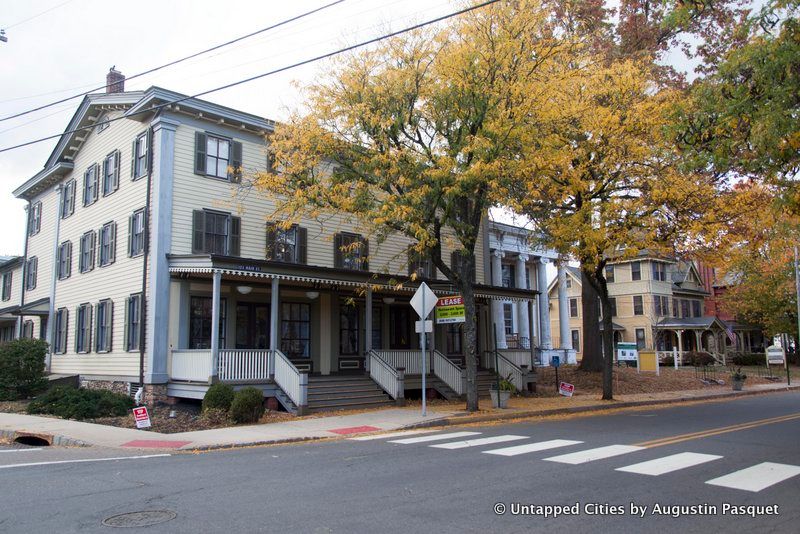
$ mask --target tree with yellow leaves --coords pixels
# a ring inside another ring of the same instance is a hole
[[[474,294],[475,253],[480,227],[491,205],[506,204],[507,182],[524,181],[526,169],[517,164],[522,147],[531,138],[529,118],[548,106],[559,79],[559,68],[567,62],[554,60],[569,51],[570,43],[553,35],[548,13],[537,0],[497,4],[464,14],[446,28],[408,33],[335,63],[331,72],[310,88],[305,112],[278,126],[269,141],[277,172],[258,175],[255,187],[281,198],[278,210],[287,216],[318,215],[328,210],[352,214],[378,235],[397,233],[413,239],[417,253],[427,256],[464,297],[466,315],[467,410],[478,410],[477,385],[476,309]],[[454,269],[442,258],[442,244],[448,231],[453,237],[460,260]]]

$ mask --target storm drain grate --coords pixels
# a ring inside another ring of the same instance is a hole
[[[143,511],[124,513],[109,517],[103,520],[102,524],[106,526],[120,528],[143,527],[150,526],[166,522],[176,518],[178,514],[169,510],[151,510],[147,511]]]

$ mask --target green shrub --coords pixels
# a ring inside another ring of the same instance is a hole
[[[264,413],[264,397],[262,391],[253,387],[246,387],[236,392],[230,408],[230,416],[233,421],[237,423],[253,423],[258,421]]]
[[[711,354],[703,351],[690,351],[683,356],[682,363],[685,366],[706,366],[715,364],[715,360]]]
[[[211,409],[221,410],[226,412],[230,410],[231,404],[234,398],[234,390],[232,386],[227,384],[216,383],[209,387],[209,388],[205,394],[202,403],[202,411],[204,412]]]
[[[737,366],[761,366],[766,365],[766,355],[763,353],[735,353],[732,358],[732,363]]]
[[[112,416],[125,416],[134,406],[133,400],[127,396],[106,390],[99,390],[79,389],[63,386],[57,386],[34,399],[27,407],[28,413],[35,414],[49,414],[64,418],[81,420]]]
[[[45,371],[45,359],[48,349],[48,345],[44,340],[28,339],[23,338],[11,341],[0,345],[0,401],[25,399],[42,391],[46,388],[48,382],[44,375]]]

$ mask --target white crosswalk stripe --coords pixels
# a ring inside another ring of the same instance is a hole
[[[406,444],[424,443],[434,441],[439,441],[464,437],[478,435],[482,434],[479,432],[471,432],[466,431],[462,432],[458,432],[411,438],[389,441],[389,443]]]
[[[350,438],[348,439],[355,441],[366,441],[392,438],[404,436],[424,434],[429,434],[437,431],[435,430],[409,430],[407,431],[403,431],[387,433],[383,434],[362,436]]]
[[[520,445],[485,451],[482,453],[508,457],[546,450],[584,443],[581,441],[568,440],[560,439],[556,439],[547,441]]]
[[[620,471],[653,476],[657,476],[698,465],[722,458],[723,456],[696,453],[684,452],[619,468],[615,470]]]
[[[643,447],[628,445],[612,445],[546,458],[543,460],[548,461],[575,465],[612,457],[634,452],[643,449]]]
[[[765,462],[748,468],[737,471],[721,477],[706,481],[706,484],[753,492],[759,492],[771,486],[800,474],[800,466],[767,462]]]
[[[511,435],[502,435],[500,436],[496,436],[469,440],[459,441],[441,444],[430,445],[429,447],[445,449],[457,449],[481,446],[518,440],[523,439],[527,439],[527,436]]]

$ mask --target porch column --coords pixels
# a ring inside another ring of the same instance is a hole
[[[211,322],[212,326],[211,333],[211,353],[212,365],[210,381],[212,383],[216,382],[218,378],[219,346],[219,333],[220,303],[221,281],[221,272],[215,270],[212,274],[212,315]]]
[[[703,350],[702,345],[702,334],[700,331],[696,330],[694,332],[696,344],[696,350],[699,351]]]
[[[373,307],[372,296],[372,289],[367,286],[365,298],[365,340],[364,349],[366,355],[372,348],[372,311]]]
[[[676,330],[678,341],[678,353],[674,360],[674,367],[678,369],[679,363],[679,359],[682,359],[683,346],[682,339],[683,330]]]
[[[517,304],[517,314],[518,333],[521,342],[526,337],[530,344],[531,334],[529,327],[528,308],[528,301],[522,301]],[[528,255],[522,254],[517,256],[516,269],[516,286],[519,288],[527,289],[526,271],[527,267],[526,263],[529,259]],[[523,348],[521,345],[519,348]]]
[[[320,373],[324,375],[329,375],[331,371],[332,361],[332,349],[334,344],[332,336],[332,325],[333,315],[331,307],[331,293],[324,291],[320,293],[319,301],[320,315],[319,321],[320,353]]]
[[[560,348],[567,350],[572,350],[572,341],[570,332],[569,317],[569,306],[566,283],[566,271],[563,260],[558,265],[558,291],[559,313]]]
[[[494,298],[492,301],[492,321],[494,324],[494,332],[496,332],[496,348],[492,342],[493,348],[503,349],[507,348],[505,333],[505,325],[503,309],[503,302]],[[492,264],[491,267],[492,285],[496,287],[502,287],[502,269],[501,260],[504,256],[503,251],[499,250],[493,251],[491,260]]]
[[[539,344],[541,349],[546,350],[552,349],[551,332],[549,314],[546,267],[548,260],[547,258],[540,258],[537,267],[537,289],[541,292],[538,296],[539,316],[539,331],[540,335]]]
[[[270,328],[270,350],[274,352],[279,349],[279,331],[278,333],[280,312],[279,309],[279,278],[271,278],[271,292],[270,315],[270,319],[271,323]]]

